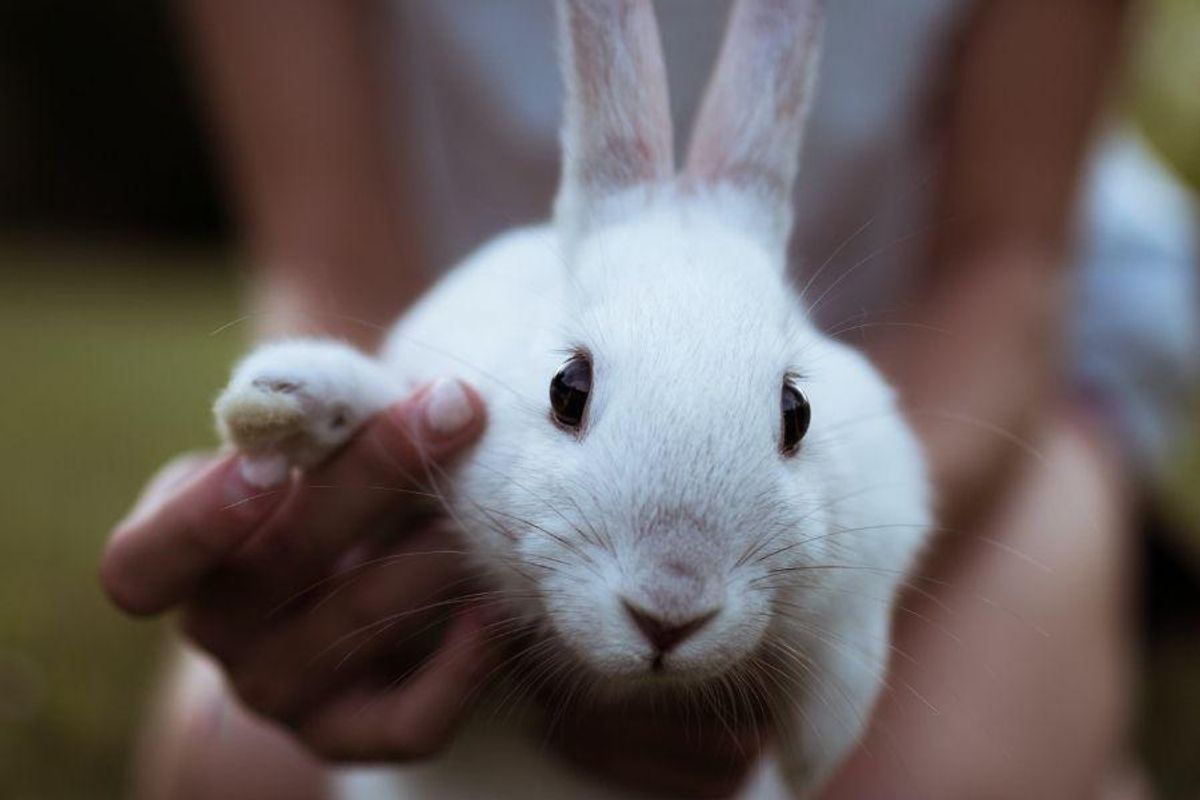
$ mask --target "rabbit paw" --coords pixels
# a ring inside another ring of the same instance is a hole
[[[366,420],[400,394],[398,386],[379,364],[348,346],[329,341],[297,340],[266,345],[250,354],[236,367],[230,382],[216,402],[214,409],[221,437],[245,455],[245,476],[258,485],[274,485],[284,480],[293,466],[310,467],[320,462],[348,440]]]

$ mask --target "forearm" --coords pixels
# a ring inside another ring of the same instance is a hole
[[[369,347],[378,339],[379,331],[424,287],[426,272],[413,200],[403,192],[405,164],[393,142],[394,126],[389,124],[383,65],[377,63],[378,4],[357,0],[330,3],[325,0],[191,0],[184,8],[201,78],[255,272],[252,299],[261,332],[322,332],[347,337]]]
[[[926,263],[915,317],[944,332],[939,335],[898,338],[876,349],[881,365],[901,388],[929,452],[945,524],[953,528],[979,510],[1021,457],[1029,456],[1031,433],[1053,412],[1066,373],[1063,342],[1071,224],[1079,176],[1117,65],[1129,3],[1124,0],[982,0],[978,5],[949,94],[936,218],[949,221],[939,228]]]
[[[1064,296],[1062,275],[1047,262],[1054,256],[1046,252],[1017,251],[980,253],[976,261],[962,267],[957,280],[941,280],[924,295],[915,315],[936,332],[888,338],[873,348],[876,359],[891,379],[901,386],[906,409],[924,443],[937,493],[941,525],[955,530],[985,507],[1016,465],[1038,447],[1034,435],[1053,411],[1063,376],[1062,335]]]
[[[1131,647],[1129,610],[1131,566],[1128,496],[1116,452],[1084,422],[1070,414],[1053,418],[1036,432],[1044,457],[1019,464],[987,512],[979,515],[956,541],[945,541],[920,568],[924,578],[901,599],[895,625],[895,652],[888,684],[863,743],[823,800],[877,797],[952,800],[967,797],[1010,798],[1109,797],[1097,789],[1118,765],[1127,730]]]

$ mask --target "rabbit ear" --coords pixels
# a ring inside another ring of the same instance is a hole
[[[630,188],[669,181],[674,172],[672,135],[665,67],[651,0],[558,0],[561,65],[566,89],[564,125],[562,131],[563,171],[555,213],[569,229],[577,231],[595,224],[609,211],[608,200]]]
[[[685,186],[730,187],[749,204],[746,222],[761,227],[773,246],[788,237],[792,215],[790,199],[796,175],[805,120],[813,91],[823,18],[823,0],[738,0],[731,14],[718,62],[698,116],[682,180]]]

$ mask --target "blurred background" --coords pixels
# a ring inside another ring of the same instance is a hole
[[[0,734],[0,796],[8,798],[101,798],[121,796],[138,719],[153,685],[163,626],[126,620],[108,607],[97,588],[96,561],[104,537],[154,466],[181,450],[212,445],[208,402],[243,343],[244,330],[226,325],[239,317],[238,262],[169,4],[100,0],[84,3],[0,2],[0,335],[6,378],[0,416]],[[1200,444],[1195,434],[1181,441],[1174,478],[1144,549],[1146,585],[1139,746],[1163,798],[1200,796]],[[1180,176],[1200,188],[1200,0],[1149,1],[1122,99],[1122,110]]]

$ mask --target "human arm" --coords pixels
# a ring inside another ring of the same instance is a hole
[[[945,334],[890,338],[875,349],[876,359],[899,387],[930,456],[944,530],[899,607],[890,680],[864,741],[825,796],[830,800],[883,794],[926,798],[1064,796],[1095,796],[1120,755],[1127,710],[1129,655],[1129,497],[1123,468],[1108,433],[1069,402],[1063,337],[1068,303],[1071,221],[1080,172],[1118,64],[1131,4],[1118,0],[987,0],[978,4],[949,96],[937,220],[947,220],[934,241],[914,317]]]
[[[1030,455],[1022,445],[1051,412],[1063,389],[1063,355],[1073,209],[1081,171],[1119,65],[1130,14],[1128,0],[983,0],[972,15],[941,113],[943,146],[934,219],[941,220],[925,265],[912,318],[946,333],[939,336],[890,336],[872,343],[877,362],[900,388],[929,453],[945,526],[955,528],[983,506],[1019,460]]]
[[[421,212],[407,188],[405,150],[388,115],[395,107],[387,101],[386,72],[378,42],[385,7],[370,1],[278,0],[245,3],[234,0],[191,0],[182,7],[198,74],[253,269],[252,304],[261,334],[316,332],[346,337],[363,346],[374,347],[380,334],[425,287],[430,274],[420,234]]]
[[[468,693],[461,679],[489,669],[476,619],[461,620],[441,649],[413,634],[432,623],[428,613],[414,613],[362,647],[336,646],[344,636],[369,621],[443,601],[443,615],[465,608],[445,590],[463,576],[443,537],[412,520],[429,511],[412,480],[469,445],[483,428],[484,411],[477,395],[465,389],[473,412],[461,434],[439,441],[423,425],[432,387],[424,387],[374,419],[331,461],[288,488],[259,493],[244,483],[233,456],[212,454],[178,463],[168,481],[154,481],[129,517],[117,526],[103,559],[103,583],[118,607],[140,614],[177,610],[190,641],[218,659],[226,676],[193,692],[177,680],[163,696],[139,759],[140,791],[150,797],[300,796],[298,784],[316,792],[322,768],[300,748],[341,759],[415,755],[444,743]],[[379,67],[368,44],[381,8],[368,2],[192,0],[181,6],[250,260],[251,337],[320,333],[350,340],[367,351],[427,282],[416,211],[403,191],[405,168],[389,135]],[[336,718],[337,702],[404,671],[398,663],[434,663],[422,682],[404,681],[375,720]],[[324,557],[298,562],[254,552],[271,543],[285,552],[324,542]],[[279,595],[308,589],[299,602],[274,613]],[[400,519],[387,546],[377,539],[383,519]],[[397,706],[414,701],[425,709],[417,721]],[[363,558],[382,558],[379,568],[353,568]],[[217,709],[229,725],[209,725]],[[355,655],[336,669],[336,662],[352,648]]]

